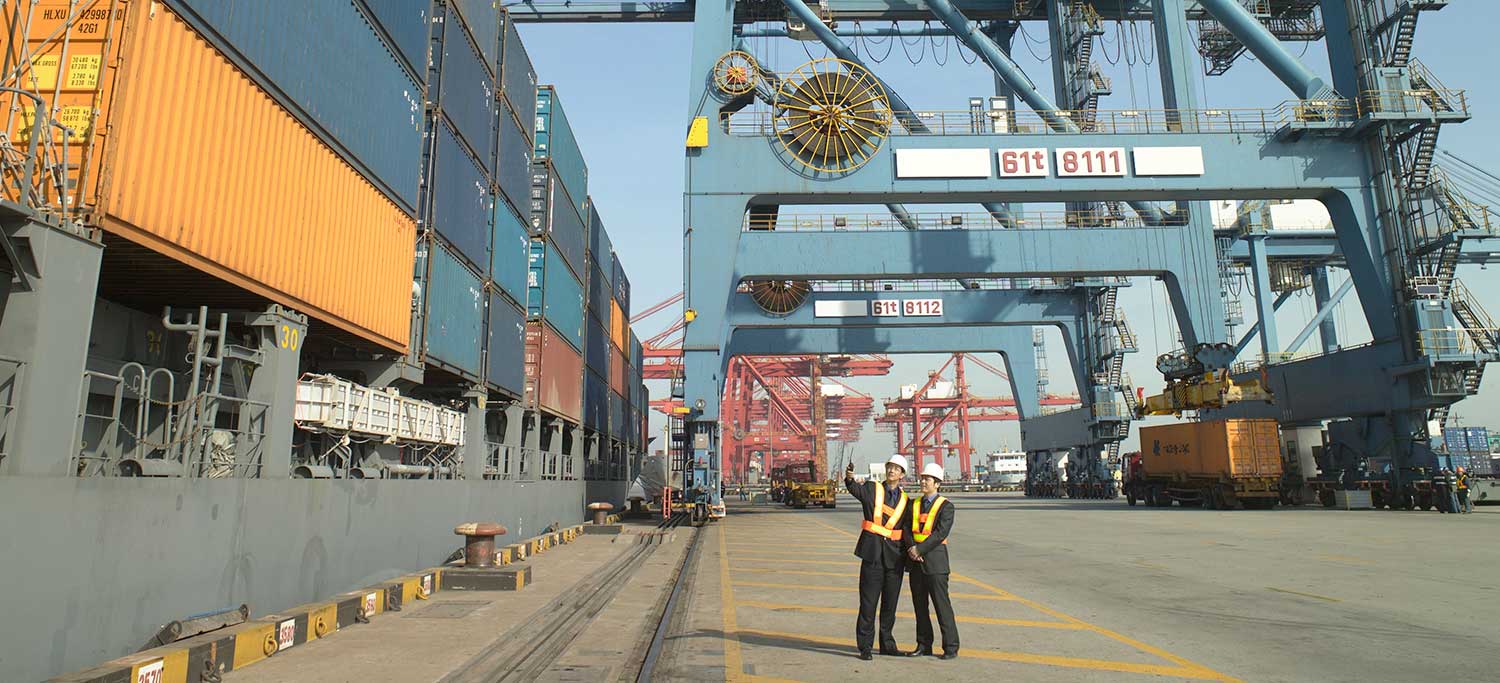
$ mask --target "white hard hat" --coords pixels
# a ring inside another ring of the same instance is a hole
[[[886,464],[894,464],[900,467],[904,473],[908,471],[908,463],[905,457],[899,454],[895,454],[889,459]]]
[[[945,474],[943,466],[937,463],[928,463],[922,469],[921,476],[934,478],[938,481],[943,481]]]

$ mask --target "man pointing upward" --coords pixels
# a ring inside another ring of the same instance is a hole
[[[856,628],[856,639],[861,660],[871,660],[875,636],[875,617],[878,604],[880,621],[879,642],[881,655],[901,655],[893,635],[897,603],[901,590],[903,568],[902,541],[909,524],[907,512],[908,499],[901,485],[907,466],[906,458],[898,454],[892,456],[885,465],[886,482],[872,481],[860,483],[853,479],[854,466],[851,461],[846,470],[845,484],[847,489],[862,505],[864,520],[854,553],[862,559],[859,578],[859,607]]]

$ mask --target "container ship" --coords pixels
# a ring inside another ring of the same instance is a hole
[[[36,680],[135,651],[165,622],[243,604],[261,614],[440,563],[458,546],[454,524],[494,520],[514,539],[581,521],[590,502],[622,503],[644,448],[646,397],[640,341],[630,328],[631,283],[590,194],[589,171],[557,88],[540,83],[515,26],[493,0],[333,0],[305,3],[204,0],[21,0],[3,4],[8,143],[3,150],[5,262],[14,279],[0,326],[0,499],[5,500],[0,573],[22,587],[0,602],[11,626],[0,644],[7,680]]]

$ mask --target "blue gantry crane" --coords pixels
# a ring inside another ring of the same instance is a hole
[[[1483,367],[1500,352],[1493,322],[1455,276],[1458,264],[1489,261],[1495,253],[1490,213],[1446,179],[1435,159],[1440,129],[1470,119],[1464,91],[1447,88],[1410,55],[1419,17],[1449,4],[1439,0],[923,0],[729,0],[724,2],[528,3],[510,7],[516,21],[691,21],[683,262],[687,316],[680,430],[686,492],[720,514],[717,400],[730,356],[753,353],[887,353],[1001,351],[1015,386],[1024,447],[1042,473],[1059,452],[1069,453],[1069,484],[1113,487],[1107,464],[1136,416],[1171,413],[1274,417],[1284,425],[1329,424],[1328,471],[1346,487],[1379,476],[1398,496],[1430,478],[1436,464],[1429,442],[1453,403],[1476,392]],[[995,97],[974,98],[966,111],[928,111],[903,98],[848,40],[941,35],[957,40],[995,73]],[[1115,303],[1132,276],[1159,279],[1169,297],[1182,348],[1156,359],[1167,389],[1141,401],[1123,371],[1123,355],[1137,349],[1136,336]],[[1093,60],[1104,23],[1150,24],[1162,109],[1101,110],[1113,84]],[[1222,74],[1247,54],[1285,85],[1291,98],[1259,109],[1212,110],[1199,102],[1198,73]],[[1032,327],[1060,327],[1083,405],[1043,416],[1036,409]],[[1054,92],[1043,93],[1009,54],[1020,26],[1046,22]],[[1274,313],[1292,290],[1312,288],[1318,312],[1287,349],[1279,348]],[[1267,207],[1285,200],[1314,200],[1328,210],[1328,228],[1285,230],[1271,224]],[[1352,292],[1373,340],[1357,346],[1342,345],[1328,315]],[[820,42],[830,56],[791,70],[775,68],[774,41]],[[1228,285],[1247,270],[1255,322],[1242,338],[1231,337],[1231,326],[1242,322]],[[1314,73],[1285,47],[1287,41],[1323,41],[1330,72]],[[845,209],[800,214],[805,208],[884,206],[886,219],[850,219]],[[1216,226],[1208,201],[1240,201],[1238,221]],[[1321,352],[1295,354],[1316,333]],[[1331,269],[1348,273],[1344,285],[1330,288]]]

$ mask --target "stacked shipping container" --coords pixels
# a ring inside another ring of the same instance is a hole
[[[433,370],[427,380],[479,383],[623,441],[638,441],[640,364],[628,326],[629,284],[588,193],[588,169],[555,87],[539,86],[517,29],[493,0],[342,0],[292,6],[285,2],[43,0],[29,29],[41,56],[56,48],[56,60],[39,59],[30,79],[71,127],[70,164],[85,220],[105,229],[105,280],[122,245],[192,272],[200,281],[160,285],[157,301],[180,303],[185,287],[206,305],[242,305],[246,295],[285,305],[337,330],[340,344],[407,354]],[[178,197],[214,197],[213,212]],[[160,132],[170,128],[181,144],[161,144]]]

